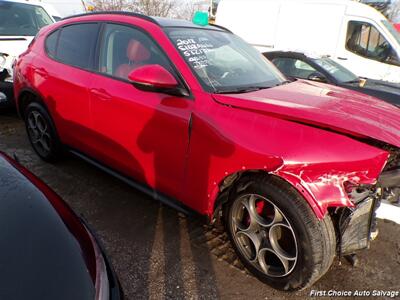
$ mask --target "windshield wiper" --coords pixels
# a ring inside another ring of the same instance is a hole
[[[346,81],[345,83],[351,84],[354,83],[358,83],[356,84],[360,83],[360,79],[358,78],[354,80]]]
[[[253,87],[249,87],[241,88],[226,90],[215,91],[214,93],[217,94],[233,94],[246,93],[260,90],[265,89],[271,88],[271,86],[255,86]]]
[[[293,80],[286,80],[279,83],[274,86],[275,87],[291,83],[297,80],[295,79]]]

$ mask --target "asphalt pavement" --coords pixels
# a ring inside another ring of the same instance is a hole
[[[379,221],[380,234],[368,250],[359,253],[360,265],[352,268],[344,259],[341,264],[337,258],[330,271],[310,289],[296,293],[279,292],[268,287],[246,272],[234,254],[225,234],[218,228],[210,228],[197,219],[190,219],[154,200],[75,157],[67,157],[61,162],[53,165],[41,161],[34,153],[29,144],[22,121],[11,111],[0,115],[0,150],[12,155],[16,154],[22,164],[28,168],[58,193],[79,214],[83,215],[91,226],[95,229],[106,250],[119,278],[127,299],[291,299],[308,298],[312,290],[360,291],[365,290],[400,290],[400,225],[387,221]]]

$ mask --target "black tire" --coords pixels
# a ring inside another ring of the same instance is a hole
[[[29,140],[34,150],[42,160],[53,163],[59,160],[62,156],[62,146],[57,134],[54,124],[47,110],[38,102],[32,102],[26,107],[24,115],[25,120],[25,125]],[[32,120],[36,120],[35,129],[32,123]]]
[[[256,175],[241,179],[230,195],[230,200],[226,205],[224,211],[224,222],[229,236],[237,254],[247,269],[260,280],[276,289],[287,291],[301,290],[309,287],[328,271],[333,261],[336,251],[336,237],[333,224],[329,215],[320,221],[316,216],[304,198],[288,183],[276,176]],[[256,241],[262,240],[261,246],[257,247],[251,238],[246,234],[258,226],[262,230],[254,232]],[[252,216],[264,214],[264,210],[269,211],[265,216],[258,220],[262,220],[261,225],[258,221],[252,223]],[[263,201],[261,213],[256,206],[248,204],[253,202],[257,205]],[[264,222],[270,222],[275,225],[267,228]],[[256,208],[251,210],[253,214],[246,212],[249,207]],[[275,234],[277,227],[281,233]],[[274,252],[273,249],[286,250]],[[285,259],[281,257],[289,257],[291,261]],[[281,243],[285,246],[277,248]],[[266,251],[265,247],[273,251]],[[285,234],[290,237],[285,239]],[[244,228],[245,232],[239,232]]]

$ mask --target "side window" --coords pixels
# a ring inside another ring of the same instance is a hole
[[[389,43],[381,33],[371,24],[364,22],[350,21],[348,25],[347,37],[346,42],[346,48],[350,51],[357,54],[377,61],[390,63],[393,61],[397,60],[396,54]]]
[[[99,72],[123,79],[127,79],[129,74],[135,69],[143,65],[158,64],[172,72],[174,71],[165,55],[150,37],[138,30],[128,26],[113,24],[106,24],[103,33],[102,42],[100,48]]]
[[[91,24],[83,24],[69,25],[61,29],[59,36],[56,54],[57,60],[69,65],[87,69],[91,68],[92,63],[91,59],[94,52],[97,39],[99,25],[96,22]]]
[[[56,56],[56,48],[59,34],[59,30],[57,30],[53,32],[46,38],[45,45],[45,47],[48,55],[53,58],[57,57]]]
[[[299,78],[306,79],[313,73],[317,71],[311,66],[307,63],[301,60],[293,58],[276,58],[271,61],[278,67],[279,70],[287,76]]]

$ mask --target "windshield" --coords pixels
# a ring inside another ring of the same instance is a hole
[[[329,58],[316,58],[318,59],[314,59],[314,62],[334,77],[338,82],[342,83],[344,82],[359,81],[359,78],[353,73],[341,65]]]
[[[238,37],[230,33],[213,30],[190,28],[168,28],[167,33],[174,44],[196,75],[205,90],[216,93],[243,92],[248,90],[266,88],[278,85],[284,83],[286,80],[282,74],[254,48],[249,45]]]
[[[53,21],[43,8],[39,6],[20,3],[16,3],[4,1],[0,1],[0,36],[35,36],[38,31],[44,26],[51,24]]]

